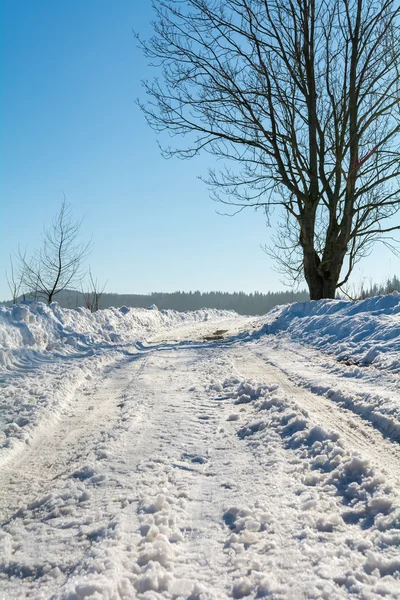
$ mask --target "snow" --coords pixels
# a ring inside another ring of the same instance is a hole
[[[32,303],[10,307],[0,307],[0,388],[2,392],[0,399],[0,463],[19,442],[29,443],[39,426],[45,427],[57,420],[64,406],[84,382],[91,379],[95,372],[118,360],[121,352],[128,353],[137,352],[136,347],[150,335],[200,322],[217,321],[232,318],[232,312],[209,309],[183,313],[167,310],[159,311],[154,305],[148,309],[112,308],[92,313],[85,308],[63,309],[57,304]],[[41,366],[41,372],[37,374],[37,366]]]
[[[284,332],[293,339],[312,346],[335,356],[338,361],[364,366],[372,365],[376,368],[400,373],[399,343],[400,337],[400,292],[394,292],[388,295],[371,298],[357,302],[334,300],[314,301],[289,305],[285,307],[278,307],[269,312],[264,326],[259,333],[275,334]]]
[[[65,348],[65,345],[78,350],[87,349],[113,343],[131,343],[135,340],[143,339],[150,333],[154,334],[158,331],[182,325],[226,317],[233,313],[209,309],[191,312],[180,312],[169,310],[159,311],[155,305],[146,309],[122,307],[102,310],[92,313],[85,308],[63,309],[55,302],[49,306],[39,302],[11,307],[0,307],[0,346],[5,366],[10,356],[27,348],[32,350],[53,352],[57,351],[68,352],[69,348]]]
[[[94,313],[38,304],[0,309],[1,389],[0,486],[0,599],[107,600],[137,599],[214,600],[268,597],[277,600],[357,598],[363,600],[400,598],[400,411],[400,294],[360,302],[320,301],[279,307],[262,317],[250,318],[223,311],[174,312],[151,309],[111,309]],[[228,331],[223,339],[212,338],[221,327]]]
[[[333,300],[294,304],[276,308],[260,319],[252,335],[258,340],[259,354],[273,363],[277,361],[283,370],[297,383],[355,413],[369,421],[385,435],[396,441],[400,442],[400,405],[398,399],[398,377],[400,370],[400,293],[394,293],[357,302]],[[266,336],[274,337],[274,347],[271,354],[271,345],[266,345]]]

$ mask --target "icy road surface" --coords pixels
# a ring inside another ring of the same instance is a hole
[[[339,363],[335,358],[284,337],[250,335],[260,325],[258,320],[233,316],[161,330],[146,342],[87,356],[55,357],[53,362],[22,366],[3,390],[14,389],[15,398],[33,388],[51,410],[51,391],[65,397],[54,409],[54,414],[38,420],[26,441],[9,446],[0,462],[0,597],[4,599],[158,599],[223,600],[227,598],[326,599],[358,598],[363,600],[400,598],[400,437],[395,410],[399,405],[400,380],[397,373]]]

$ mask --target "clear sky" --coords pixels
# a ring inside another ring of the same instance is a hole
[[[140,80],[154,75],[137,48],[132,28],[145,37],[151,35],[151,0],[0,0],[0,76],[1,80],[0,103],[0,299],[9,297],[4,273],[10,253],[20,247],[32,250],[38,245],[43,226],[58,211],[64,192],[77,217],[84,216],[83,237],[93,237],[94,250],[89,260],[94,274],[102,281],[108,279],[107,291],[126,293],[184,290],[267,291],[283,288],[270,260],[260,248],[271,235],[262,215],[249,209],[232,218],[217,215],[224,208],[210,200],[207,188],[198,178],[213,164],[208,156],[189,161],[165,160],[160,156],[155,133],[149,128],[134,101],[141,94]],[[400,273],[400,260],[378,245],[374,254],[356,270],[354,281],[372,278],[378,281],[391,274]]]

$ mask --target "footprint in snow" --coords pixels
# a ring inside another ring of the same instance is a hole
[[[204,420],[205,421],[210,419],[211,418],[210,415],[204,414],[206,415],[198,415],[198,419],[200,420]]]
[[[208,461],[207,457],[197,454],[193,454],[186,453],[182,454],[182,460],[188,460],[193,463],[197,463],[202,464],[206,463]]]

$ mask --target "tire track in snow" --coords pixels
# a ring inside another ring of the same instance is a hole
[[[119,527],[118,518],[128,501],[118,476],[118,460],[111,470],[106,466],[111,448],[127,430],[146,431],[142,424],[146,416],[140,403],[141,398],[136,389],[138,380],[143,373],[148,359],[147,355],[137,355],[105,369],[80,389],[57,424],[44,434],[37,436],[34,443],[18,455],[18,463],[8,464],[2,471],[3,482],[0,510],[4,519],[0,533],[0,598],[10,599],[59,597],[51,593],[72,577],[84,563],[91,572],[95,563],[97,541],[111,543]],[[6,590],[6,596],[1,595],[2,590]]]
[[[79,462],[89,455],[94,446],[105,433],[116,425],[120,417],[118,403],[126,390],[131,386],[131,381],[127,382],[124,374],[119,374],[120,364],[106,369],[77,391],[73,399],[64,410],[58,423],[52,423],[47,431],[41,431],[31,444],[27,445],[12,462],[8,462],[1,470],[2,484],[0,498],[0,510],[2,515],[8,516],[22,505],[27,504],[39,493],[43,494],[54,487],[55,480],[67,478]],[[143,358],[138,368],[143,368]],[[121,363],[127,362],[125,357]]]
[[[134,481],[125,484],[137,493],[123,515],[119,543],[121,561],[109,578],[119,581],[118,571],[122,570],[128,583],[126,598],[189,598],[221,599],[245,597],[249,585],[253,591],[252,595],[283,586],[282,573],[302,574],[303,585],[306,589],[315,575],[309,570],[309,557],[304,555],[301,544],[302,516],[298,515],[296,491],[284,466],[289,457],[295,471],[299,462],[287,451],[270,454],[270,447],[252,448],[237,435],[237,423],[228,421],[232,410],[231,402],[218,397],[219,384],[213,387],[216,380],[223,380],[233,369],[230,359],[225,357],[225,349],[216,348],[204,351],[157,352],[148,359],[150,364],[141,383],[141,395],[157,397],[151,419],[141,440],[130,448],[121,440],[122,463],[136,466]],[[258,536],[245,529],[239,536],[231,529],[230,514],[237,514],[246,521],[265,528]],[[83,570],[74,585],[90,585],[90,579]],[[276,577],[269,572],[277,566],[281,567],[282,574]],[[276,434],[276,446],[283,446],[280,437]],[[296,594],[276,597],[304,598]],[[251,407],[243,407],[245,418],[247,410],[251,415]],[[300,541],[294,543],[293,530]],[[282,521],[281,514],[291,517]]]
[[[87,395],[80,393],[71,409],[71,421],[65,416],[56,442],[50,447],[55,459],[51,482],[39,469],[45,466],[38,447],[37,462],[33,461],[35,479],[44,483],[38,503],[17,515],[8,531],[19,546],[30,543],[36,554],[30,568],[17,553],[13,574],[17,577],[6,599],[31,597],[70,600],[97,594],[103,598],[175,598],[179,596],[220,600],[257,595],[273,589],[276,598],[297,600],[309,597],[306,592],[316,583],[325,584],[312,568],[319,558],[320,545],[304,551],[303,529],[309,518],[296,476],[303,466],[291,451],[283,447],[280,436],[271,431],[270,444],[257,443],[257,435],[242,440],[238,435],[238,423],[230,418],[233,409],[230,398],[221,396],[219,383],[229,375],[241,374],[271,384],[279,374],[270,369],[248,349],[208,345],[203,348],[180,348],[147,352],[136,361],[121,363],[121,370],[109,370],[110,377],[97,380],[99,399],[96,415],[90,407],[95,399],[93,383],[88,384]],[[236,407],[238,420],[253,420],[256,416],[251,405]],[[63,503],[55,505],[42,494],[54,485]],[[318,422],[332,414],[331,404],[325,399],[330,409],[314,415]],[[29,458],[26,454],[24,486],[29,485]],[[320,399],[311,394],[310,415]],[[252,522],[242,530],[237,522],[241,519]],[[21,487],[30,501],[34,491]],[[309,526],[313,536],[324,534]],[[80,405],[81,412],[73,415],[73,409]],[[361,443],[357,435],[351,443]],[[87,468],[94,460],[96,469]],[[252,534],[251,526],[261,528]],[[298,580],[302,591],[295,591]],[[288,592],[287,581],[293,584]]]
[[[354,365],[347,365],[339,362],[328,354],[284,338],[272,339],[272,344],[255,345],[257,354],[269,363],[283,371],[291,380],[317,395],[324,395],[340,406],[356,414],[381,432],[383,436],[395,442],[400,443],[400,419],[398,401],[400,390],[400,378],[398,374],[389,371],[385,372],[377,369],[372,365],[361,367]]]
[[[247,511],[255,495],[261,504],[273,500],[275,517],[274,536],[280,539],[294,565],[302,564],[301,550],[286,537],[285,532],[278,524],[280,507],[291,502],[284,495],[288,485],[283,474],[283,456],[264,465],[236,434],[236,424],[227,420],[232,409],[229,402],[218,401],[218,391],[204,389],[217,380],[224,379],[232,365],[224,350],[214,349],[205,350],[159,351],[148,355],[148,362],[137,385],[128,391],[128,404],[139,393],[142,418],[138,421],[128,410],[126,430],[111,449],[107,471],[115,477],[90,490],[92,497],[87,504],[97,508],[96,526],[83,525],[82,529],[94,542],[87,544],[79,561],[71,568],[62,582],[57,578],[59,588],[53,598],[63,600],[84,597],[84,593],[102,593],[104,598],[146,598],[154,594],[154,598],[201,597],[217,600],[241,596],[240,579],[249,570],[233,542],[226,543],[232,532],[223,515],[234,504]],[[249,554],[251,569],[261,569],[253,553]],[[120,493],[116,494],[115,483],[119,484]],[[273,492],[265,498],[266,491],[273,488]]]
[[[294,399],[296,403],[307,411],[310,417],[316,424],[337,430],[347,445],[367,457],[386,474],[391,483],[400,489],[400,445],[389,441],[374,427],[355,413],[339,405],[325,396],[315,394],[297,385],[280,369],[276,366],[259,357],[255,351],[248,348],[241,347],[238,351],[232,349],[231,354],[242,373],[247,376],[258,381],[277,384]]]

